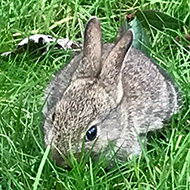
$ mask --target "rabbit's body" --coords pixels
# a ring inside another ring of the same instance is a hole
[[[124,35],[120,37],[116,44],[104,44],[102,47],[101,30],[100,25],[96,17],[93,17],[87,24],[85,32],[84,47],[82,53],[76,55],[70,63],[62,69],[60,73],[51,81],[46,90],[45,98],[47,102],[43,110],[45,118],[44,126],[45,140],[45,145],[52,145],[51,153],[55,160],[60,164],[60,153],[68,156],[70,148],[76,153],[80,153],[83,141],[85,137],[85,149],[91,149],[94,143],[93,152],[98,154],[102,150],[109,150],[109,142],[113,142],[115,145],[114,149],[122,160],[126,160],[128,154],[140,154],[141,148],[138,139],[140,135],[144,135],[149,131],[155,130],[163,127],[163,122],[171,117],[178,109],[178,92],[176,88],[165,72],[163,71],[146,56],[141,52],[131,46],[133,38],[133,32],[127,31]]]

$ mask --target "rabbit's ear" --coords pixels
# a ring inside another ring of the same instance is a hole
[[[116,102],[118,102],[121,100],[123,93],[122,84],[121,82],[122,68],[124,61],[124,59],[132,44],[133,38],[133,31],[131,30],[129,30],[123,34],[117,42],[107,57],[102,66],[102,71],[101,69],[100,77],[103,82],[105,86],[105,88],[109,93],[114,95],[117,96]]]
[[[86,57],[89,61],[96,62],[100,62],[102,51],[102,36],[101,27],[99,22],[97,18],[98,17],[92,17],[87,23],[86,25],[84,37],[84,57]],[[97,65],[92,65],[95,67],[97,67]]]
[[[125,23],[123,23],[119,29],[117,35],[115,42],[115,44],[120,40],[127,30]]]
[[[97,17],[94,16],[87,22],[84,35],[84,40],[83,55],[82,59],[79,64],[78,68],[75,74],[74,79],[77,78],[86,78],[88,77],[93,78],[98,76],[100,72],[101,68],[101,64],[102,44],[102,36],[101,27]]]

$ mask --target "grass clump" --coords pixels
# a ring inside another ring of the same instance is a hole
[[[152,55],[158,62],[163,67],[174,76],[184,96],[184,107],[182,111],[172,118],[171,125],[162,131],[154,133],[150,138],[148,142],[148,149],[143,151],[141,156],[121,165],[116,160],[116,167],[107,171],[102,160],[94,164],[89,156],[88,164],[73,162],[74,166],[72,170],[66,170],[56,166],[54,162],[50,161],[48,156],[49,148],[45,149],[43,142],[43,134],[40,127],[41,121],[41,112],[43,104],[42,98],[44,94],[44,90],[53,74],[63,66],[69,59],[68,54],[64,53],[57,57],[50,53],[45,56],[34,61],[30,60],[24,55],[9,58],[8,60],[0,59],[0,189],[18,190],[33,189],[129,189],[186,189],[190,188],[190,175],[189,171],[190,165],[190,106],[190,66],[189,50],[181,44],[174,41],[175,35],[182,36],[182,31],[174,31],[174,36],[170,36],[168,31],[154,31],[150,39],[152,46]],[[189,4],[186,0],[180,1],[132,1],[128,2],[120,0],[101,1],[70,0],[72,1],[48,0],[39,1],[33,0],[9,0],[5,1],[1,1],[0,12],[1,16],[0,25],[1,34],[0,39],[1,53],[12,50],[21,39],[35,33],[49,34],[57,38],[63,38],[68,37],[75,42],[82,41],[86,21],[94,14],[100,19],[103,30],[103,38],[106,42],[115,40],[118,28],[121,25],[124,15],[131,13],[139,9],[145,10],[150,9],[158,10],[180,19],[186,24],[185,31],[189,33],[190,21]]]

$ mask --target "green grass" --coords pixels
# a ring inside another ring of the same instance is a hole
[[[55,163],[48,158],[49,146],[46,150],[43,144],[43,134],[40,127],[43,103],[42,99],[44,90],[52,76],[69,58],[67,53],[57,56],[50,53],[41,59],[33,61],[28,59],[25,55],[20,55],[6,61],[0,60],[0,189],[20,190],[33,189],[45,189],[49,190],[54,189],[58,190],[65,189],[119,189],[160,189],[169,190],[173,189],[178,190],[190,188],[190,106],[190,57],[189,50],[181,43],[176,43],[174,40],[177,35],[182,36],[183,31],[173,31],[171,36],[170,30],[160,31],[151,30],[149,38],[152,46],[152,56],[157,59],[158,63],[175,77],[177,83],[181,90],[184,97],[184,107],[182,111],[173,117],[170,125],[162,131],[154,133],[150,138],[148,142],[148,149],[143,151],[141,156],[133,159],[122,165],[116,162],[116,166],[110,170],[105,169],[102,159],[97,163],[92,162],[90,156],[87,164],[78,163],[73,159],[74,167],[72,170],[66,170],[55,165]],[[76,42],[83,40],[83,34],[86,21],[94,14],[100,19],[103,30],[103,37],[104,41],[112,41],[116,38],[117,31],[123,20],[123,16],[141,8],[142,10],[149,9],[159,10],[170,15],[182,20],[186,25],[184,28],[186,32],[190,32],[190,4],[187,0],[163,1],[158,0],[152,1],[142,1],[102,0],[92,1],[78,0],[74,1],[48,0],[39,1],[33,0],[2,0],[0,4],[0,28],[1,32],[0,39],[0,53],[7,51],[13,50],[18,42],[23,38],[32,34],[38,33],[49,34],[55,37],[63,38],[68,37]]]

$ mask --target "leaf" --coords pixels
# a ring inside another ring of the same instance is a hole
[[[137,49],[138,49],[144,53],[148,55],[149,54],[147,46],[148,47],[149,45],[148,40],[146,36],[143,28],[139,20],[135,17],[132,21],[128,23],[126,20],[123,25],[120,28],[118,34],[119,32],[118,38],[123,35],[125,31],[130,30],[128,29],[132,28],[134,33],[134,37],[132,45]]]
[[[142,11],[140,10],[135,14],[138,19],[142,25],[144,27],[149,28],[150,26],[151,25],[156,28],[160,30],[163,30],[165,28],[169,28],[174,30],[181,29],[184,24],[182,21],[174,17],[173,17],[161,12],[153,10],[148,10]]]
[[[139,20],[136,16],[136,18],[130,22],[131,28],[133,29],[134,33],[134,37],[133,44],[132,44],[135,48],[140,50],[141,51],[146,54],[149,54],[147,47],[149,46],[148,40],[145,33],[140,21]]]
[[[126,15],[126,20],[130,21],[128,20],[134,19],[130,22],[125,21],[125,26],[123,27],[125,31],[132,27],[133,30],[135,35],[134,38],[133,42],[133,46],[141,51],[146,54],[149,55],[148,47],[149,47],[148,39],[147,38],[144,30],[145,28],[149,29],[151,24],[154,28],[156,28],[160,30],[164,30],[164,28],[169,28],[174,30],[181,29],[184,24],[183,22],[178,19],[177,19],[166,14],[161,12],[152,10],[148,10],[142,11],[143,10],[138,10],[135,15],[132,14]]]

